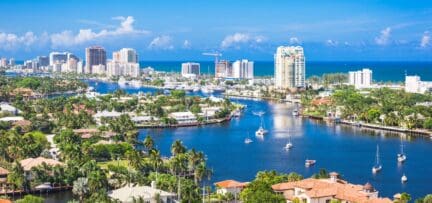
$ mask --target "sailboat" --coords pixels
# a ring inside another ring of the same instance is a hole
[[[293,147],[293,145],[291,141],[290,137],[289,135],[289,140],[287,144],[285,145],[284,149],[288,151],[289,150]]]
[[[403,176],[401,178],[401,182],[404,183],[408,181],[407,177],[404,173]]]
[[[261,121],[260,127],[259,128],[256,132],[256,136],[262,136],[266,134],[267,132],[268,131],[264,129],[263,124],[263,120],[262,115],[260,115]]]
[[[249,131],[248,133],[248,139],[247,137],[244,141],[245,144],[249,144],[253,142],[252,139],[249,138]]]
[[[397,155],[397,159],[399,163],[401,163],[405,162],[406,158],[407,158],[405,154],[404,155],[403,146],[404,146],[402,141],[401,146],[401,152]]]
[[[376,162],[374,166],[372,167],[372,171],[373,173],[377,173],[377,172],[381,171],[382,167],[381,163],[380,165],[379,152],[379,147],[377,144],[376,158]]]

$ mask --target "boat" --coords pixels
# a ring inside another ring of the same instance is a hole
[[[305,164],[306,168],[307,167],[313,166],[316,162],[316,160],[312,160],[306,159]]]
[[[403,146],[403,143],[401,143],[401,151],[398,155],[397,153],[397,159],[399,163],[401,163],[405,162],[407,157],[406,156],[404,153],[403,148],[404,144]]]
[[[207,94],[215,92],[212,90],[214,89],[212,89],[208,87],[202,87],[201,90],[201,92]]]
[[[401,182],[404,183],[408,181],[406,180],[408,180],[406,175],[404,173],[403,176],[401,178]]]
[[[292,113],[292,115],[296,117],[297,116],[299,116],[299,114],[298,110],[294,110]]]
[[[245,144],[249,144],[253,142],[251,139],[247,138],[246,138],[244,142]]]
[[[289,141],[288,142],[285,146],[284,149],[288,151],[289,150],[293,147],[293,145],[289,136]]]
[[[382,170],[382,165],[380,164],[379,153],[379,146],[377,145],[376,157],[376,161],[375,165],[372,168],[372,172],[375,173],[376,173]]]
[[[197,86],[193,88],[193,92],[197,92],[200,91],[200,87],[198,86]]]
[[[259,128],[256,132],[257,137],[258,136],[262,136],[265,135],[268,131],[264,129],[263,124],[263,120],[262,115],[260,115],[261,121],[260,127]]]

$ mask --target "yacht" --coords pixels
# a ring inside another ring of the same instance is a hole
[[[289,141],[288,142],[285,146],[284,149],[288,151],[289,150],[293,147],[293,145],[289,136]]]
[[[381,171],[382,167],[381,163],[380,165],[379,154],[379,147],[377,144],[376,158],[376,162],[374,166],[372,167],[372,171],[373,173],[377,173],[377,172]]]
[[[118,81],[118,83],[120,86],[124,86],[128,85],[128,81],[123,77],[120,77]]]
[[[249,144],[253,142],[250,138],[246,138],[244,142],[245,144]]]
[[[195,86],[194,88],[193,86],[193,92],[197,92],[200,91],[200,87],[199,86]]]
[[[142,86],[142,82],[139,80],[134,80],[130,81],[130,83],[133,87],[138,88]]]
[[[404,153],[403,148],[404,144],[403,146],[403,142],[401,145],[401,151],[398,155],[397,153],[397,159],[399,163],[401,163],[405,162],[407,157],[406,156]]]
[[[305,164],[306,168],[307,167],[313,166],[316,162],[316,160],[312,160],[306,159]]]
[[[403,176],[401,178],[401,182],[404,183],[408,181],[407,177],[404,173]]]
[[[262,136],[265,135],[268,131],[264,129],[263,124],[263,119],[261,114],[260,118],[261,116],[261,124],[259,128],[256,132],[257,137],[258,136]]]

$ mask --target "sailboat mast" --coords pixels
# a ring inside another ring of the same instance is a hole
[[[376,160],[378,166],[380,162],[379,157],[379,147],[377,144],[377,147]]]

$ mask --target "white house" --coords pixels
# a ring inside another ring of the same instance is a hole
[[[123,114],[122,113],[114,111],[104,111],[100,112],[97,112],[97,113],[93,115],[93,119],[94,118],[96,122],[100,124],[101,123],[101,119],[103,118],[112,119],[119,117]]]
[[[118,200],[123,203],[133,203],[135,198],[136,201],[140,198],[145,202],[151,203],[155,203],[158,202],[155,198],[158,194],[159,196],[160,202],[165,203],[172,203],[176,202],[174,199],[176,195],[174,193],[170,193],[162,190],[156,189],[156,187],[142,186],[136,186],[134,187],[130,186],[126,186],[124,187],[110,191],[108,192],[109,197],[115,200]],[[153,182],[153,186],[155,186],[154,184]]]
[[[192,113],[189,111],[185,112],[174,112],[169,114],[168,117],[175,119],[178,122],[176,123],[182,124],[189,123],[193,123],[197,122],[196,116]]]
[[[17,108],[13,106],[8,103],[0,103],[0,111],[2,112],[6,112],[11,114],[12,115],[18,115],[21,111],[17,109]]]

